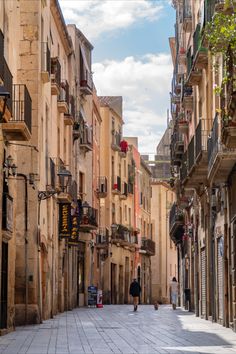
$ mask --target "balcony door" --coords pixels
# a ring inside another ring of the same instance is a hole
[[[116,282],[117,274],[117,265],[113,263],[111,263],[111,304],[117,304],[117,286]]]
[[[1,279],[1,308],[0,327],[1,329],[6,328],[7,328],[7,308],[8,288],[8,243],[2,242],[2,260]]]

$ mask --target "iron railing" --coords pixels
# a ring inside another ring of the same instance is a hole
[[[121,134],[118,132],[114,131],[112,135],[112,144],[118,147],[120,147],[121,139]]]
[[[83,206],[79,208],[79,215],[80,225],[91,225],[97,227],[98,225],[98,210],[90,206],[85,206],[81,205]]]
[[[141,241],[141,249],[146,251],[149,254],[154,255],[155,253],[155,242],[149,238],[143,237]]]
[[[195,137],[193,136],[188,146],[188,171],[190,171],[194,165],[195,161]]]
[[[117,176],[116,180],[112,186],[113,191],[114,190],[119,190],[117,191],[121,192],[121,177],[119,176]]]
[[[66,81],[68,80],[63,80],[60,85],[60,92],[58,100],[59,101],[68,103],[67,104],[69,108],[70,103],[69,86],[68,82]]]
[[[41,70],[42,72],[46,72],[50,73],[51,71],[51,60],[49,47],[47,42],[42,42],[41,45]]]
[[[220,149],[219,134],[219,117],[217,113],[214,119],[212,129],[210,135],[210,136],[208,139],[207,149],[208,151],[208,170],[210,170],[216,156]]]
[[[184,0],[183,5],[183,20],[188,20],[192,19],[192,13],[191,9],[190,0]]]
[[[61,66],[59,61],[57,57],[53,58],[51,58],[51,73],[53,76],[51,81],[59,86],[61,85]]]
[[[98,177],[98,193],[104,194],[107,193],[107,189],[108,191],[107,187],[108,183],[107,185],[107,177],[103,176],[99,176],[101,177]]]
[[[81,130],[80,140],[80,144],[83,145],[88,145],[92,146],[93,145],[92,136],[92,126],[88,126],[87,124],[83,124],[83,126]]]
[[[193,57],[194,59],[196,55],[199,50],[206,52],[207,50],[206,48],[202,46],[202,40],[201,29],[201,25],[199,24],[197,24],[196,29],[193,35]]]
[[[192,48],[191,46],[188,50],[187,55],[187,75],[189,76],[192,70],[193,63]]]
[[[69,98],[69,103],[70,101],[69,106],[69,110],[70,114],[74,119],[76,115],[75,111],[76,113],[75,104],[75,97],[72,95],[70,95]]]
[[[27,88],[26,85],[22,84],[14,84],[13,87],[13,113],[10,121],[13,122],[25,122],[30,132],[31,132],[32,118],[32,102]]]
[[[177,204],[175,202],[170,209],[169,218],[169,229],[171,230],[176,222],[184,224],[184,216],[182,210],[178,208]]]
[[[196,160],[200,154],[207,151],[208,129],[207,131],[207,120],[205,119],[200,119],[200,120],[196,129],[195,138],[195,152]]]
[[[182,161],[180,169],[180,177],[181,181],[183,181],[187,178],[188,174],[188,168],[187,163],[188,165],[187,155],[187,151],[185,151],[182,157]]]
[[[96,243],[97,245],[108,244],[109,238],[109,233],[108,229],[104,227],[100,227],[97,235],[96,236]]]

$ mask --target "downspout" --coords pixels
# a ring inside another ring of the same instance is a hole
[[[39,322],[42,323],[42,305],[41,288],[41,282],[40,265],[40,261],[41,257],[40,256],[41,252],[40,243],[40,219],[41,203],[41,199],[38,199],[38,221],[37,240],[37,251],[38,249],[37,259],[38,285],[38,299],[39,317]]]
[[[27,177],[25,174],[19,173],[17,175],[18,177],[22,177],[24,180],[25,193],[24,208],[25,218],[24,222],[25,226],[25,248],[24,252],[25,256],[25,325],[27,325],[28,321],[28,239],[27,235],[28,231],[28,194],[27,181]]]

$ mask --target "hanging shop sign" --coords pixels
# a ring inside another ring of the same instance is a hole
[[[60,203],[59,206],[59,237],[62,238],[67,238],[71,236],[71,204],[67,203]]]
[[[68,244],[72,246],[74,245],[77,246],[79,241],[79,219],[77,214],[71,216],[71,231],[70,236],[68,240]]]

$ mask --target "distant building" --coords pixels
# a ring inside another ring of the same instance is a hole
[[[143,155],[142,157],[146,162],[148,166],[152,172],[152,177],[156,179],[163,180],[167,180],[171,177],[170,168],[170,152],[171,130],[171,126],[169,125],[166,130],[156,149],[156,154],[154,158],[154,160],[150,160],[148,155]]]

